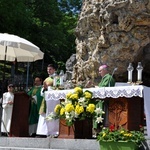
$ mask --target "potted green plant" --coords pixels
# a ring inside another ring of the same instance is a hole
[[[138,150],[142,145],[142,143],[141,142],[145,140],[144,134],[142,130],[142,127],[140,131],[131,131],[127,130],[122,127],[120,127],[117,129],[114,128],[114,126],[111,126],[108,128],[103,127],[101,131],[98,135],[97,137],[97,141],[99,141],[100,145],[100,149],[103,150]]]
[[[47,116],[47,120],[58,119],[65,119],[67,127],[68,126],[73,126],[74,128],[74,132],[78,133],[77,129],[79,129],[77,126],[78,126],[82,124],[83,126],[88,124],[89,122],[90,124],[90,132],[90,136],[84,138],[88,138],[91,136],[92,139],[92,121],[95,116],[97,122],[99,123],[103,121],[102,114],[105,112],[100,108],[96,108],[96,101],[92,99],[93,93],[87,90],[84,90],[80,87],[75,87],[73,91],[66,94],[66,98],[59,103],[61,104],[56,105],[55,109],[54,110],[54,114],[53,112],[51,113]],[[83,129],[87,129],[86,127],[80,128]],[[82,130],[81,132],[80,130],[81,134],[79,135],[82,135]],[[87,121],[84,123],[85,119]],[[89,131],[84,132],[85,133]],[[78,123],[81,122],[80,124]],[[76,123],[77,125],[76,127]]]

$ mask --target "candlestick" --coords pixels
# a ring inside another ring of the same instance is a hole
[[[128,82],[131,83],[132,81],[132,73],[134,69],[131,62],[130,64],[129,62],[129,65],[127,69],[128,71]]]
[[[141,62],[138,62],[138,65],[136,69],[137,69],[137,81],[140,82],[142,81],[142,72],[143,68]]]
[[[64,71],[62,70],[61,70],[59,75],[60,79],[60,84],[62,87],[63,83],[64,75]]]
[[[55,87],[57,83],[57,72],[54,73],[53,86]]]

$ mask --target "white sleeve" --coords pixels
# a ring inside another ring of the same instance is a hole
[[[8,104],[7,103],[7,96],[6,95],[8,94],[4,93],[3,95],[2,106],[4,109],[6,108]]]
[[[44,88],[42,86],[41,92],[41,96],[44,96]]]
[[[31,97],[34,99],[34,103],[37,104],[37,96],[35,95]]]

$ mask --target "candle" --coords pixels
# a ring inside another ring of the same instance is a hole
[[[132,82],[132,71],[128,71],[128,82]]]
[[[138,70],[138,74],[137,81],[142,81],[142,70]]]
[[[55,72],[53,76],[54,77],[53,82],[53,86],[56,86],[57,82],[57,72]]]
[[[60,79],[60,85],[63,85],[64,73],[64,72],[65,71],[61,70],[59,75]]]
[[[53,82],[53,86],[56,86],[56,77],[54,77]]]
[[[63,85],[63,76],[60,76],[60,85]]]

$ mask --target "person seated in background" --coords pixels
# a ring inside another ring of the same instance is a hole
[[[115,86],[115,81],[112,75],[110,75],[108,69],[109,68],[105,63],[104,65],[100,65],[99,68],[99,73],[102,78],[98,85],[98,87],[111,87]],[[100,100],[98,101],[97,102],[96,107],[99,108],[99,107],[103,109],[105,113],[104,116],[103,126],[107,127],[108,125],[108,100],[104,100],[104,102]],[[100,130],[100,127],[101,125],[95,122],[95,119],[93,123],[93,128],[96,135]]]
[[[13,84],[9,84],[7,87],[8,92],[3,93],[2,106],[3,109],[2,114],[1,130],[2,135],[9,136],[10,129],[12,116],[13,107],[14,99],[14,88]]]
[[[47,67],[47,72],[49,76],[43,81],[43,86],[41,90],[41,96],[43,96],[42,104],[41,104],[39,112],[40,115],[38,123],[37,131],[37,135],[41,137],[46,137],[48,133],[48,131],[47,124],[45,119],[46,115],[46,102],[44,98],[44,92],[47,91],[49,86],[53,86],[53,80],[54,74],[56,70],[56,69],[55,65],[51,64],[50,63]]]
[[[43,97],[41,96],[42,82],[42,78],[40,76],[36,76],[34,80],[34,85],[31,89],[27,94],[31,97],[30,105],[29,118],[29,135],[33,137],[35,137],[36,136],[37,126],[38,121],[39,117],[39,112]]]

